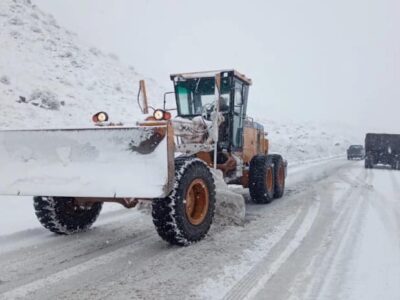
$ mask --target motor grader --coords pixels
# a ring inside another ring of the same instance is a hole
[[[234,70],[176,74],[171,75],[176,101],[176,109],[173,119],[164,99],[164,107],[153,112],[134,126],[125,126],[121,124],[109,124],[106,112],[101,112],[93,116],[94,128],[29,130],[0,130],[0,194],[33,196],[35,212],[40,222],[44,227],[57,234],[70,234],[86,230],[95,222],[104,202],[117,202],[128,208],[135,206],[139,200],[152,202],[152,214],[154,225],[161,238],[172,244],[187,245],[200,240],[207,234],[213,220],[216,201],[216,189],[213,177],[217,168],[227,184],[237,184],[249,189],[252,200],[256,203],[269,203],[275,198],[281,198],[284,192],[287,162],[279,155],[269,154],[266,133],[262,126],[246,115],[249,90],[252,80]]]

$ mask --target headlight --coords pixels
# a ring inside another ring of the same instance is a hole
[[[157,109],[159,110],[155,110],[153,114],[154,118],[157,120],[163,120],[164,118],[164,112],[165,111],[161,110]]]
[[[107,113],[105,112],[99,112],[94,115],[93,114],[92,121],[95,123],[102,123],[108,121],[109,118]]]
[[[104,122],[107,121],[108,118],[106,114],[102,112],[103,113],[99,113],[98,117],[98,121],[100,122]]]

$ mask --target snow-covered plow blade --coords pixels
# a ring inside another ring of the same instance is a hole
[[[173,159],[173,141],[167,125],[160,126],[126,127],[105,127],[89,129],[35,130],[22,130],[0,131],[0,194],[7,195],[91,197],[104,198],[153,198],[166,196],[170,190],[174,172]]]

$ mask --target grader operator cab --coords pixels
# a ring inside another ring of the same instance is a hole
[[[134,207],[139,200],[151,200],[153,222],[159,235],[171,244],[187,245],[200,240],[207,234],[214,216],[216,192],[212,168],[220,169],[227,184],[239,184],[249,189],[251,197],[255,203],[268,203],[274,199],[283,197],[287,164],[280,155],[268,154],[268,142],[263,126],[246,116],[249,88],[252,81],[235,70],[178,74],[171,75],[174,86],[178,114],[173,118],[165,108],[155,110],[153,114],[133,127],[118,125],[79,129],[24,130],[0,131],[0,195],[33,195],[36,215],[44,227],[57,234],[69,234],[86,230],[95,222],[104,202],[117,202],[129,208]],[[108,118],[106,112],[101,112],[92,119],[96,122],[106,122]]]

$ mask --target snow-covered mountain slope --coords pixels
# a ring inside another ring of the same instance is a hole
[[[129,122],[140,117],[140,112],[136,102],[139,80],[144,77],[134,71],[134,67],[128,67],[119,62],[115,55],[105,54],[99,50],[79,40],[78,36],[59,26],[53,17],[43,12],[28,0],[1,0],[0,8],[0,128],[42,128],[91,126],[90,116],[101,109],[109,112],[112,121]],[[278,122],[260,118],[269,134],[272,152],[281,153],[291,162],[306,160],[342,154],[351,140],[347,133],[331,130],[325,126],[310,124],[289,123],[284,120]],[[155,106],[160,104],[164,90],[154,80],[146,78],[150,103]],[[250,107],[257,99],[251,98],[249,102]]]
[[[270,152],[282,154],[290,163],[298,163],[303,161],[323,158],[331,156],[341,155],[345,156],[346,150],[350,144],[359,143],[360,138],[339,126],[333,126],[330,124],[309,123],[274,121],[262,119],[257,119],[260,123],[264,124],[265,128],[268,133],[268,137],[270,141]]]
[[[0,128],[18,128],[76,126],[85,126],[90,125],[92,114],[101,110],[105,110],[110,113],[111,121],[128,121],[140,112],[136,103],[139,79],[146,79],[150,102],[155,105],[162,97],[163,89],[153,80],[142,76],[136,72],[133,67],[124,66],[115,55],[103,53],[99,50],[79,40],[76,35],[60,27],[52,16],[48,15],[27,0],[1,0],[0,6]]]

